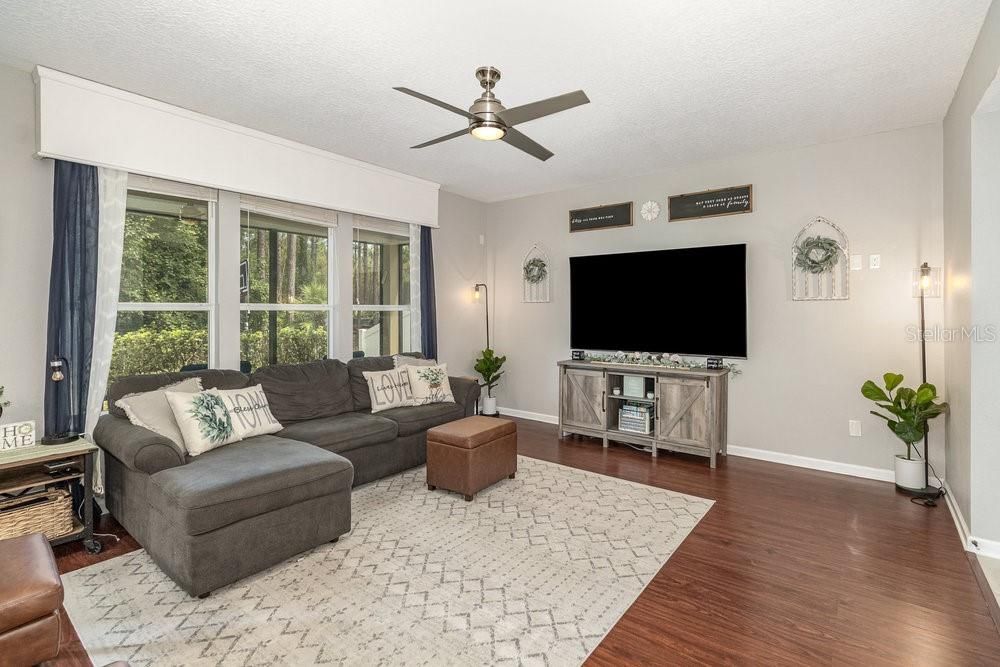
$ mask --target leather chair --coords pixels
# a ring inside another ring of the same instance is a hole
[[[59,653],[62,621],[61,610],[64,592],[52,550],[44,535],[37,533],[0,541],[0,665],[16,667],[34,665],[55,658]]]

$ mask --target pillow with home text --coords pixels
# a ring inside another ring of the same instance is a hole
[[[375,413],[394,408],[415,405],[406,366],[397,369],[363,372],[363,376],[367,382],[372,406],[371,412]]]
[[[252,387],[230,390],[209,389],[208,392],[220,397],[224,403],[238,439],[244,439],[260,435],[275,433],[284,428],[273,415],[270,409],[267,397],[261,384]]]

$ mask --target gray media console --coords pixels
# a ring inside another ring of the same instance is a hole
[[[606,448],[610,440],[649,448],[654,458],[661,449],[708,457],[714,469],[718,453],[726,456],[727,438],[728,370],[667,368],[658,366],[619,364],[585,361],[562,361],[558,363],[560,396],[559,435],[576,434],[601,438]]]

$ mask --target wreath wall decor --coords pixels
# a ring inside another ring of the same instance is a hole
[[[839,244],[833,239],[821,236],[811,236],[806,238],[795,247],[796,256],[794,262],[797,267],[811,274],[821,274],[831,271],[839,260],[840,252]]]
[[[792,300],[845,300],[849,298],[849,248],[847,236],[840,227],[823,217],[816,217],[800,230],[793,241],[791,250]]]
[[[524,280],[530,284],[534,285],[539,283],[547,277],[548,270],[546,261],[540,257],[532,257],[526,261],[523,267],[523,274]]]
[[[551,268],[548,257],[538,244],[534,244],[525,255],[521,263],[522,283],[522,303],[546,303],[550,301]]]

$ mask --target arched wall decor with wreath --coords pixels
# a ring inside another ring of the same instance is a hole
[[[551,287],[551,266],[547,254],[540,248],[538,244],[534,244],[524,256],[521,266],[522,292],[522,303],[546,303],[550,301]]]
[[[819,215],[802,228],[796,236],[791,249],[792,300],[849,300],[849,246],[847,236],[837,225]]]

